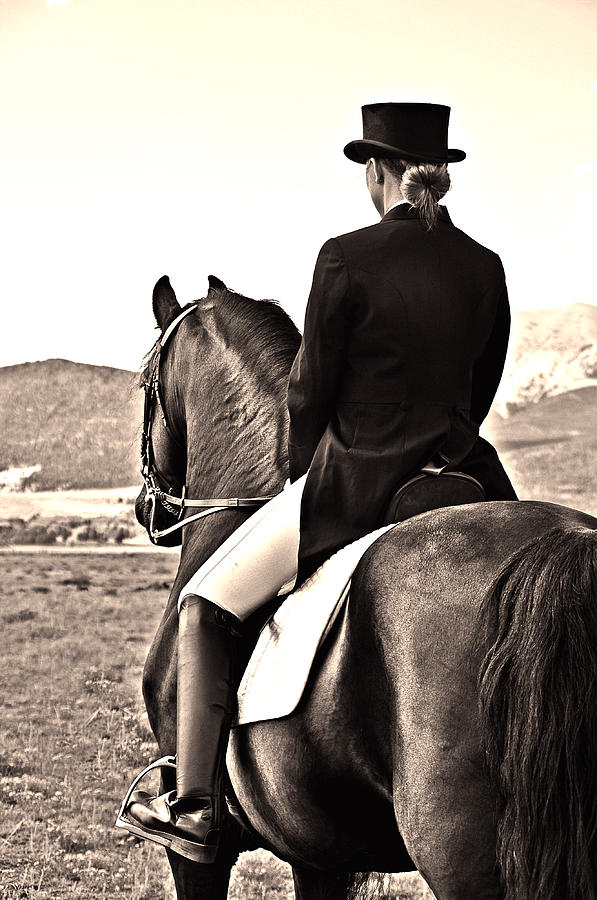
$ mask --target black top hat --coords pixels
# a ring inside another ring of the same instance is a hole
[[[344,149],[345,155],[354,162],[364,163],[370,158],[401,158],[416,162],[445,163],[462,161],[467,154],[459,149],[448,149],[447,138],[450,107],[432,103],[377,103],[362,106],[363,139],[351,141]]]

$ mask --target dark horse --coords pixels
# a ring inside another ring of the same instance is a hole
[[[284,719],[233,729],[227,765],[235,793],[261,844],[292,864],[298,899],[351,897],[360,873],[420,870],[439,900],[552,900],[597,898],[597,520],[581,512],[543,502],[495,502],[448,508],[420,515],[386,533],[366,554],[354,574],[350,604],[296,712]],[[164,429],[158,409],[153,415],[153,447],[160,476],[172,490],[186,483],[188,497],[231,497],[276,494],[287,476],[286,379],[299,342],[299,332],[276,304],[244,298],[213,278],[207,297],[182,321],[161,356],[162,403],[170,428]],[[185,527],[179,571],[145,667],[144,692],[150,721],[163,755],[176,751],[176,691],[177,597],[192,573],[243,520],[247,510],[225,510]],[[216,864],[206,867],[169,854],[180,900],[226,898],[230,870],[244,844],[240,826],[230,818]],[[153,306],[162,332],[182,312],[166,277],[156,284]],[[148,524],[141,494],[137,514]]]

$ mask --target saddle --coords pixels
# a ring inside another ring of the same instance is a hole
[[[484,489],[476,479],[461,472],[445,472],[445,460],[432,461],[415,476],[401,486],[392,499],[383,526],[340,549],[297,589],[289,595],[263,626],[239,688],[237,726],[281,718],[291,714],[300,702],[318,651],[328,636],[332,639],[332,631],[337,632],[335,626],[345,613],[352,575],[366,550],[397,523],[416,515],[437,508],[486,500]]]
[[[439,508],[467,504],[486,500],[485,490],[476,478],[458,471],[446,471],[447,463],[442,457],[434,457],[419,473],[403,484],[393,496],[386,513],[385,524],[401,522],[418,514]]]

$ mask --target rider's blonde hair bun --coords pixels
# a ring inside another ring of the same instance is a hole
[[[450,178],[446,164],[441,164],[419,163],[421,164],[407,164],[401,180],[400,189],[405,200],[417,209],[421,218],[430,230],[434,227],[437,221],[439,200],[446,194],[450,187]]]

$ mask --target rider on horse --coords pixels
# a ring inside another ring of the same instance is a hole
[[[368,190],[382,220],[377,224],[328,241],[319,253],[307,309],[303,339],[290,376],[288,395],[290,484],[237,529],[187,583],[179,598],[176,790],[156,797],[139,789],[132,794],[119,823],[136,835],[161,844],[197,862],[213,862],[217,851],[222,818],[224,759],[239,677],[238,646],[244,619],[277,594],[284,584],[308,577],[331,553],[382,525],[394,491],[432,460],[435,468],[461,471],[480,482],[488,500],[512,500],[517,498],[493,447],[477,434],[501,379],[511,321],[501,259],[454,226],[445,207],[437,204],[451,186],[446,164],[464,159],[465,153],[447,147],[449,107],[434,104],[382,103],[363,107],[363,139],[350,142],[343,150],[348,158],[364,165]]]

